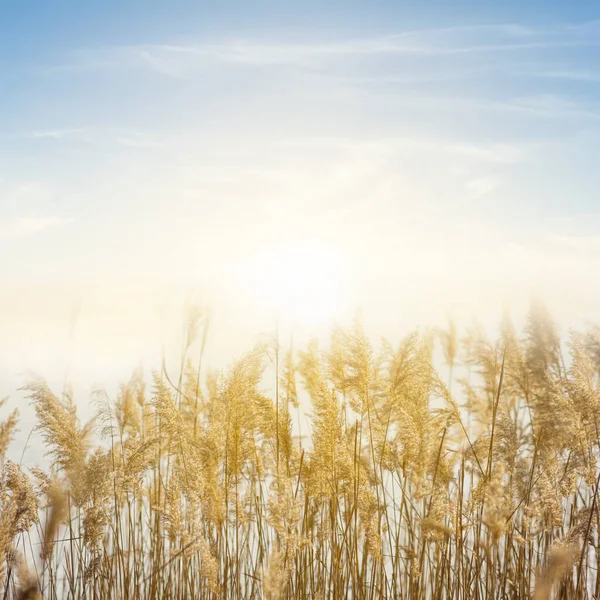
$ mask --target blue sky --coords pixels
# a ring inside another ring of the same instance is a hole
[[[599,319],[600,288],[592,279],[600,264],[600,219],[598,155],[600,148],[600,9],[593,2],[506,2],[433,2],[424,7],[411,2],[33,2],[0,3],[0,253],[0,275],[5,283],[0,322],[11,347],[11,364],[55,368],[62,358],[47,359],[57,335],[65,337],[72,307],[82,303],[90,322],[82,335],[95,352],[116,361],[110,344],[116,335],[131,356],[155,315],[156,298],[197,288],[221,308],[225,340],[261,329],[260,316],[240,283],[249,256],[290,240],[313,240],[329,245],[346,264],[344,297],[361,306],[377,333],[396,326],[399,320],[423,322],[455,309],[497,316],[505,302],[520,311],[534,292],[546,297],[565,323]]]

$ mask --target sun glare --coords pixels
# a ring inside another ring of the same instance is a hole
[[[263,249],[250,258],[247,274],[248,283],[257,302],[266,307],[278,317],[304,323],[320,323],[329,320],[339,307],[343,299],[342,283],[344,268],[344,262],[334,250],[324,244],[313,242],[299,242],[271,246]]]

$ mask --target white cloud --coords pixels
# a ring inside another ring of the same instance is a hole
[[[21,134],[22,138],[37,140],[53,140],[66,143],[77,142],[99,146],[111,146],[115,145],[143,149],[161,148],[165,146],[165,141],[153,134],[125,128],[105,127],[83,127],[81,128],[61,128],[38,130]]]
[[[551,29],[535,29],[518,24],[492,24],[402,31],[394,33],[387,32],[368,37],[342,36],[332,40],[308,39],[291,34],[286,38],[254,38],[232,37],[213,40],[192,40],[187,43],[157,43],[115,46],[93,50],[81,50],[72,55],[70,63],[50,68],[48,72],[91,70],[110,68],[141,68],[172,77],[184,77],[187,72],[203,64],[216,62],[255,66],[269,66],[286,65],[325,68],[328,61],[336,62],[347,59],[362,59],[401,56],[434,56],[499,53],[510,53],[548,48],[564,48],[600,45],[595,35],[596,27],[574,27],[567,25],[559,25]]]
[[[32,132],[29,137],[36,139],[61,139],[73,137],[77,137],[85,132],[85,129],[50,129],[46,130],[41,130]]]
[[[12,220],[4,224],[0,224],[0,239],[13,239],[36,234],[50,228],[69,223],[73,219],[52,216],[46,217],[24,217]]]
[[[363,155],[366,151],[388,155],[395,153],[422,153],[428,156],[435,155],[453,156],[483,163],[511,164],[525,162],[543,145],[539,142],[519,143],[483,143],[431,137],[391,136],[358,139],[354,138],[330,137],[305,137],[294,139],[288,139],[272,142],[277,146],[285,148],[304,148],[313,152],[317,149],[327,149],[351,152]]]
[[[592,83],[600,83],[600,72],[591,70],[573,69],[571,70],[549,70],[537,73],[535,74],[539,77],[543,77],[553,79],[566,79],[564,80]]]
[[[482,176],[471,180],[466,183],[467,189],[474,198],[479,198],[489,194],[495,190],[500,186],[500,181],[495,176]]]
[[[161,141],[143,133],[135,132],[123,133],[123,135],[119,135],[115,138],[115,142],[123,146],[137,148],[160,148],[164,147],[164,143]]]
[[[600,119],[600,114],[594,105],[590,105],[573,99],[568,97],[548,93],[519,98],[505,106],[508,109],[512,109],[525,112],[542,117],[557,118],[573,118],[596,119]]]
[[[592,257],[596,258],[600,257],[600,236],[582,235],[552,235],[547,237],[547,243],[553,248],[564,251],[569,251],[586,254]]]

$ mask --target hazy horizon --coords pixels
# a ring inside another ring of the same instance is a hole
[[[546,3],[543,12],[512,2],[496,7],[462,3],[428,12],[403,3],[348,4],[342,13],[334,5],[261,3],[262,11],[238,3],[218,8],[202,3],[175,2],[167,9],[135,2],[113,11],[61,2],[28,10],[24,4],[6,8],[2,22],[2,78],[10,93],[0,98],[0,247],[5,259],[1,266],[0,330],[7,341],[0,353],[5,369],[13,374],[28,368],[52,373],[64,369],[72,311],[79,312],[78,362],[117,370],[149,344],[161,345],[160,305],[172,307],[172,323],[190,295],[215,307],[215,334],[228,356],[271,325],[248,273],[261,268],[259,257],[290,244],[319,244],[337,257],[327,273],[330,313],[317,321],[345,320],[358,307],[377,336],[383,326],[392,337],[403,331],[401,323],[439,322],[449,312],[477,316],[490,325],[500,319],[503,305],[521,319],[531,296],[543,297],[564,328],[600,319],[600,288],[591,275],[600,267],[600,214],[597,203],[600,102],[599,22],[592,3]],[[111,363],[115,339],[121,350]]]

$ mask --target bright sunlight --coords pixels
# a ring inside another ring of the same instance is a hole
[[[250,257],[246,269],[245,282],[252,296],[252,300],[269,309],[277,319],[282,318],[297,324],[306,324],[311,325],[327,322],[346,300],[344,286],[345,264],[341,255],[325,244],[313,241],[301,241],[264,247]]]

